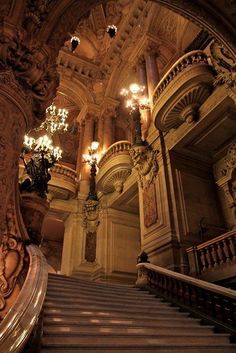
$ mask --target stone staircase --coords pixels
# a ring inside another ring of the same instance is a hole
[[[147,292],[141,291],[136,288],[125,286],[91,282],[84,280],[55,275],[49,275],[49,282],[43,312],[43,335],[41,345],[41,353],[85,353],[119,352],[126,353],[130,352],[143,353],[147,352],[170,353],[236,353],[236,345],[229,343],[229,335],[214,333],[213,326],[201,326],[200,320],[189,317],[188,313],[180,312],[178,308]]]

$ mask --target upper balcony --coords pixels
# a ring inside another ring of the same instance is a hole
[[[200,107],[209,96],[212,90],[213,76],[212,68],[209,64],[207,55],[202,51],[197,50],[188,53],[181,57],[167,72],[158,84],[154,92],[153,101],[153,115],[156,127],[163,131],[168,131],[173,128],[176,128],[185,122],[190,123],[198,119],[198,111]]]
[[[97,189],[103,193],[111,193],[115,191],[122,193],[124,184],[125,181],[131,173],[132,167],[132,161],[129,152],[131,145],[129,141],[118,141],[110,146],[99,162],[98,166],[99,170],[96,181],[97,181]]]

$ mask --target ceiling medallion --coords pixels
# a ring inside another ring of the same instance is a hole
[[[118,30],[116,26],[112,24],[113,25],[108,25],[106,31],[109,35],[110,37],[111,38],[112,38],[116,35],[117,31]]]

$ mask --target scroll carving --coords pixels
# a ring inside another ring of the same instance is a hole
[[[9,304],[8,302],[14,299],[18,293],[20,286],[20,284],[17,285],[16,281],[20,282],[18,277],[23,269],[24,249],[23,243],[21,239],[14,236],[2,236],[0,248],[0,319],[3,319],[5,313],[8,309]]]
[[[143,146],[139,146],[131,148],[130,151],[129,150],[133,163],[134,169],[137,170],[141,187],[141,188],[145,189],[149,187],[153,182],[155,178],[157,175],[159,169],[157,159],[158,150],[153,150],[150,146],[144,145]]]

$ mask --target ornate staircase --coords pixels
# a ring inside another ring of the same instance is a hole
[[[186,312],[182,312],[176,307],[156,296],[132,287],[125,286],[91,282],[84,280],[55,275],[49,275],[48,287],[43,309],[43,334],[41,342],[41,353],[76,353],[91,352],[95,353],[110,352],[130,352],[143,353],[147,352],[170,353],[236,353],[236,345],[230,343],[228,334],[215,333],[213,326],[203,326],[199,319],[194,319]]]

